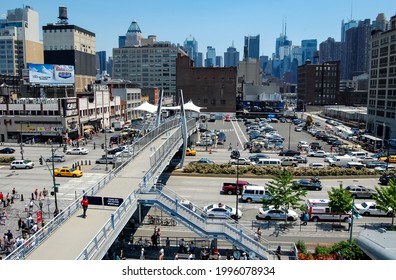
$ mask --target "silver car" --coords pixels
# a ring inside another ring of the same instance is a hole
[[[348,185],[345,189],[349,191],[352,197],[357,198],[372,198],[376,193],[376,191],[365,187],[364,186],[354,185],[350,185],[349,187]]]

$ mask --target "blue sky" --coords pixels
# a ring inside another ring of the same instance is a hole
[[[245,0],[241,1],[229,0],[200,0],[196,1],[174,0],[116,0],[110,1],[94,0],[22,0],[7,1],[3,0],[0,6],[0,15],[4,16],[8,10],[29,5],[40,14],[40,26],[57,22],[58,12],[58,7],[65,5],[68,9],[69,24],[73,24],[96,33],[96,51],[105,50],[108,56],[112,56],[112,48],[118,47],[118,36],[125,34],[132,20],[136,19],[145,37],[149,35],[156,35],[158,41],[168,41],[182,44],[190,34],[198,41],[199,51],[205,54],[207,46],[213,46],[216,50],[216,55],[223,55],[227,48],[233,44],[240,53],[242,59],[244,36],[260,34],[260,54],[271,56],[275,48],[275,40],[282,32],[282,23],[286,21],[286,34],[294,45],[301,45],[301,40],[308,39],[317,39],[319,44],[330,36],[340,41],[341,20],[347,21],[351,19],[360,20],[369,19],[374,20],[379,13],[383,12],[388,20],[396,14],[396,0],[333,0],[329,1],[319,0]]]

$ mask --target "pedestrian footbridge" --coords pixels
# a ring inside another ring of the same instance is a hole
[[[159,176],[169,164],[173,156],[182,146],[186,148],[188,137],[197,132],[197,124],[195,119],[176,118],[158,126],[128,148],[133,151],[133,155],[116,167],[93,186],[87,188],[84,194],[90,197],[90,205],[87,212],[87,219],[82,218],[82,209],[80,203],[83,194],[51,220],[45,226],[22,245],[5,258],[9,260],[101,260],[119,235],[134,213],[139,210],[139,205],[149,205],[158,207],[189,229],[203,237],[211,238],[224,239],[238,248],[245,250],[258,259],[274,259],[276,247],[264,240],[256,240],[251,230],[230,219],[216,219],[206,218],[201,209],[197,207],[191,209],[182,203],[182,198],[171,190],[156,182]],[[296,251],[294,244],[290,242],[290,250],[295,257]],[[185,151],[181,163],[183,164]]]

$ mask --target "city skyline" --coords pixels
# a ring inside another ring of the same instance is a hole
[[[240,59],[242,59],[243,51],[244,37],[260,35],[260,55],[266,55],[270,57],[275,50],[275,41],[286,29],[286,35],[293,45],[301,45],[301,40],[317,39],[318,45],[330,36],[339,42],[341,37],[341,25],[342,19],[346,22],[352,19],[357,21],[367,19],[374,20],[379,13],[384,13],[387,20],[396,13],[396,5],[394,1],[386,0],[378,2],[374,5],[372,0],[336,0],[324,3],[310,0],[304,1],[302,5],[295,7],[295,0],[284,0],[280,5],[278,1],[247,0],[242,3],[220,0],[214,1],[204,0],[199,2],[200,6],[188,7],[183,1],[175,0],[168,2],[157,0],[130,3],[130,1],[120,0],[112,7],[100,5],[101,1],[70,1],[66,3],[57,0],[46,3],[38,0],[26,1],[15,0],[15,1],[3,3],[0,14],[3,18],[9,10],[29,6],[39,13],[40,27],[57,21],[59,7],[63,6],[67,7],[69,23],[94,32],[96,36],[96,51],[106,51],[107,57],[112,56],[112,49],[118,47],[118,37],[125,34],[132,20],[137,20],[144,36],[156,35],[158,41],[168,41],[182,46],[186,38],[191,35],[198,43],[198,51],[205,54],[208,45],[216,49],[216,55],[222,56],[232,44],[240,53]],[[244,11],[242,6],[246,6],[246,14]]]

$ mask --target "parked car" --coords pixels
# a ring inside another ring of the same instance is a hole
[[[237,159],[232,159],[228,162],[231,164],[236,165],[251,165],[251,161],[249,159],[243,158],[239,158]]]
[[[388,166],[384,165],[386,166],[378,166],[373,169],[376,171],[385,171],[396,170],[396,166],[394,165],[386,165]]]
[[[384,185],[388,185],[390,180],[396,180],[396,174],[384,174],[380,176],[379,180],[380,184]]]
[[[291,149],[288,149],[280,151],[278,155],[281,156],[291,156],[300,155],[300,151],[295,150]]]
[[[294,157],[292,158],[282,158],[281,161],[281,165],[284,166],[289,166],[296,167],[298,166],[298,162]]]
[[[308,161],[306,157],[297,155],[293,157],[293,158],[297,160],[298,163],[304,163],[304,164],[308,163]]]
[[[357,211],[360,215],[367,216],[371,215],[378,216],[392,216],[393,213],[391,208],[388,209],[388,211],[385,211],[378,207],[375,202],[371,201],[366,201],[368,202],[363,202],[359,204],[354,204],[355,211]]]
[[[310,163],[309,166],[311,168],[324,168],[326,167],[324,163],[316,162],[312,162],[314,163]]]
[[[363,163],[364,164],[365,164],[369,162],[376,161],[378,160],[370,156],[362,156],[364,157],[359,157],[359,162]]]
[[[299,126],[296,126],[294,129],[294,131],[298,132],[302,132],[303,128]]]
[[[249,156],[249,160],[252,162],[256,162],[261,158],[269,158],[269,156],[264,154],[254,154],[256,155]]]
[[[328,153],[323,150],[317,150],[315,151],[310,151],[308,154],[309,157],[322,157],[324,158],[328,156]]]
[[[309,147],[308,142],[304,140],[302,140],[297,143],[297,147],[301,149],[308,149]]]
[[[83,176],[83,172],[80,170],[68,167],[61,167],[63,168],[58,168],[54,170],[54,176],[65,177],[79,177]]]
[[[193,164],[212,164],[216,163],[214,161],[207,158],[202,158],[197,161],[190,162]]]
[[[11,154],[15,152],[15,149],[7,147],[6,148],[0,149],[0,153],[3,154]]]
[[[211,140],[201,140],[203,141],[198,141],[196,142],[196,146],[213,146],[214,144],[215,143]]]
[[[346,167],[349,168],[362,169],[366,167],[366,165],[360,162],[356,162],[352,161],[350,162],[348,162]]]
[[[46,158],[46,162],[65,162],[65,160],[66,160],[64,155],[56,155]]]
[[[376,191],[359,185],[350,185],[345,188],[345,189],[349,191],[352,197],[357,198],[372,198],[376,193]]]
[[[10,163],[10,168],[13,169],[32,169],[34,167],[34,163],[32,161],[28,160],[15,160]]]
[[[373,161],[367,162],[366,164],[366,168],[384,167],[386,168],[387,164],[388,163],[381,161],[375,160]]]
[[[315,142],[311,142],[309,145],[309,149],[314,151],[319,150],[323,149],[322,148],[320,144],[321,143]]]
[[[270,209],[263,208],[259,208],[259,211],[256,217],[257,219],[272,220],[282,220],[295,221],[298,219],[299,215],[294,211],[289,209],[287,213],[287,215],[285,209],[275,209],[270,207]]]
[[[236,218],[240,219],[242,216],[242,212],[240,209],[236,210],[236,208],[228,206],[222,203],[218,203],[216,204],[212,204],[208,205],[203,208],[203,216],[209,218],[230,218],[234,219]]]
[[[66,154],[71,155],[85,155],[89,153],[88,149],[80,147],[76,148],[68,149],[66,152]]]
[[[301,179],[296,181],[295,180],[292,184],[292,187],[296,189],[300,189],[313,190],[320,191],[322,188],[322,186],[320,182],[315,182],[309,179]]]

